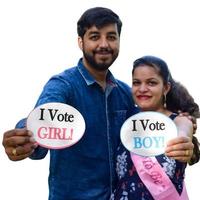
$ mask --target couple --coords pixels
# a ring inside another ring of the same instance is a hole
[[[116,166],[119,166],[118,158],[125,152],[127,156],[128,154],[122,145],[117,152],[120,141],[119,135],[121,126],[126,119],[132,115],[138,112],[138,108],[134,104],[130,88],[124,83],[115,79],[108,69],[118,56],[122,23],[118,15],[108,8],[97,7],[86,10],[80,18],[77,24],[78,40],[79,47],[83,53],[83,57],[79,61],[76,67],[70,68],[59,74],[52,77],[45,86],[37,102],[36,106],[50,102],[58,102],[68,104],[76,108],[84,117],[86,124],[86,129],[83,138],[74,146],[60,150],[50,150],[49,198],[49,200],[106,200],[110,198],[111,193],[115,190],[112,196],[115,199],[119,199],[126,193],[130,193],[129,184],[135,183],[135,175],[128,177],[130,174],[125,173],[122,177],[117,169],[118,178],[116,174]],[[134,65],[133,76],[133,88],[134,100],[142,110],[153,110],[164,113],[169,116],[175,112],[177,113],[179,109],[196,117],[199,113],[198,107],[187,93],[189,99],[184,106],[181,104],[183,99],[176,96],[177,92],[174,88],[176,85],[166,69],[161,69],[164,62],[156,57],[147,56],[137,60]],[[184,174],[185,162],[189,161],[192,155],[193,145],[189,137],[192,137],[192,122],[185,117],[181,117],[174,115],[180,130],[181,136],[173,139],[166,150],[166,154],[169,158],[162,154],[161,163],[165,158],[173,163],[173,171],[179,170],[180,179],[176,182],[173,172],[171,180],[179,195],[182,191],[183,182],[181,178]],[[9,158],[14,161],[21,160],[29,157],[32,159],[41,159],[45,157],[48,150],[36,144],[30,132],[26,128],[26,120],[24,119],[17,124],[16,129],[11,130],[4,133],[3,143],[6,152]],[[143,190],[149,199],[153,199],[144,186]],[[127,172],[133,163],[125,164]],[[124,184],[126,176],[130,180],[124,188]],[[173,90],[175,95],[177,104],[174,103],[173,94]],[[137,192],[141,194],[140,199],[144,196],[143,192]],[[189,125],[182,129],[181,126],[187,124]],[[129,162],[128,157],[124,162]],[[164,96],[166,96],[166,107],[165,100]],[[182,91],[181,87],[178,91]],[[137,177],[138,181],[142,181]],[[137,190],[142,189],[137,187]]]

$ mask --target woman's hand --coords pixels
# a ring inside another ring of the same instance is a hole
[[[178,160],[182,162],[189,162],[193,154],[193,150],[194,146],[192,142],[191,138],[184,136],[179,136],[181,137],[177,137],[169,141],[166,148],[165,153],[168,157]]]

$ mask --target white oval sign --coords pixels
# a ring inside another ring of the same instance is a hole
[[[136,154],[143,156],[154,156],[159,155],[164,153],[167,142],[171,139],[177,137],[178,132],[175,123],[170,118],[163,114],[157,112],[153,112],[149,111],[150,112],[141,112],[132,116],[126,120],[122,126],[120,136],[121,136],[121,140],[124,146],[130,151]]]
[[[78,110],[71,106],[66,104],[60,103],[48,103],[39,106],[32,111],[29,115],[27,121],[27,129],[33,132],[35,140],[42,146],[51,149],[59,149],[68,147],[73,145],[79,141],[82,137],[84,133],[85,129],[85,123],[84,119]]]

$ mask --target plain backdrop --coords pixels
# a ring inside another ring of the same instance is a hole
[[[78,60],[82,54],[78,47],[77,42],[76,23],[82,13],[90,7],[99,6],[109,7],[119,14],[123,22],[120,53],[119,57],[110,69],[115,76],[120,79],[131,85],[131,74],[132,62],[137,58],[144,55],[156,55],[166,60],[175,79],[183,83],[188,89],[198,104],[200,104],[199,83],[199,76],[198,69],[200,65],[199,57],[200,47],[200,35],[199,22],[200,16],[198,0],[104,0],[75,0],[71,1],[63,0],[0,0],[0,91],[1,95],[0,100],[0,141],[5,131],[13,128],[18,120],[27,116],[33,108],[38,97],[45,83],[51,76],[77,64]],[[2,145],[0,145],[0,199],[3,200],[47,200],[48,196],[48,182],[49,156],[42,160],[34,161],[28,159],[18,162],[13,162],[8,159],[4,152]],[[189,166],[186,171],[186,185],[191,200],[198,200],[200,195],[198,184],[200,177],[199,169],[200,163],[193,166]],[[196,135],[199,137],[199,130]],[[200,127],[199,120],[197,125]]]

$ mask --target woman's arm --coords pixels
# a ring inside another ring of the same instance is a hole
[[[178,136],[183,136],[190,137],[192,140],[193,132],[193,123],[188,118],[183,116],[181,117],[182,116],[177,116],[174,120],[175,123],[177,127],[178,131]]]
[[[177,116],[174,121],[177,127],[178,131],[178,137],[174,139],[170,140],[168,144],[165,152],[167,156],[178,160],[183,162],[187,162],[190,161],[191,157],[192,157],[193,151],[194,146],[192,142],[193,129],[193,125],[191,121],[186,117]]]

